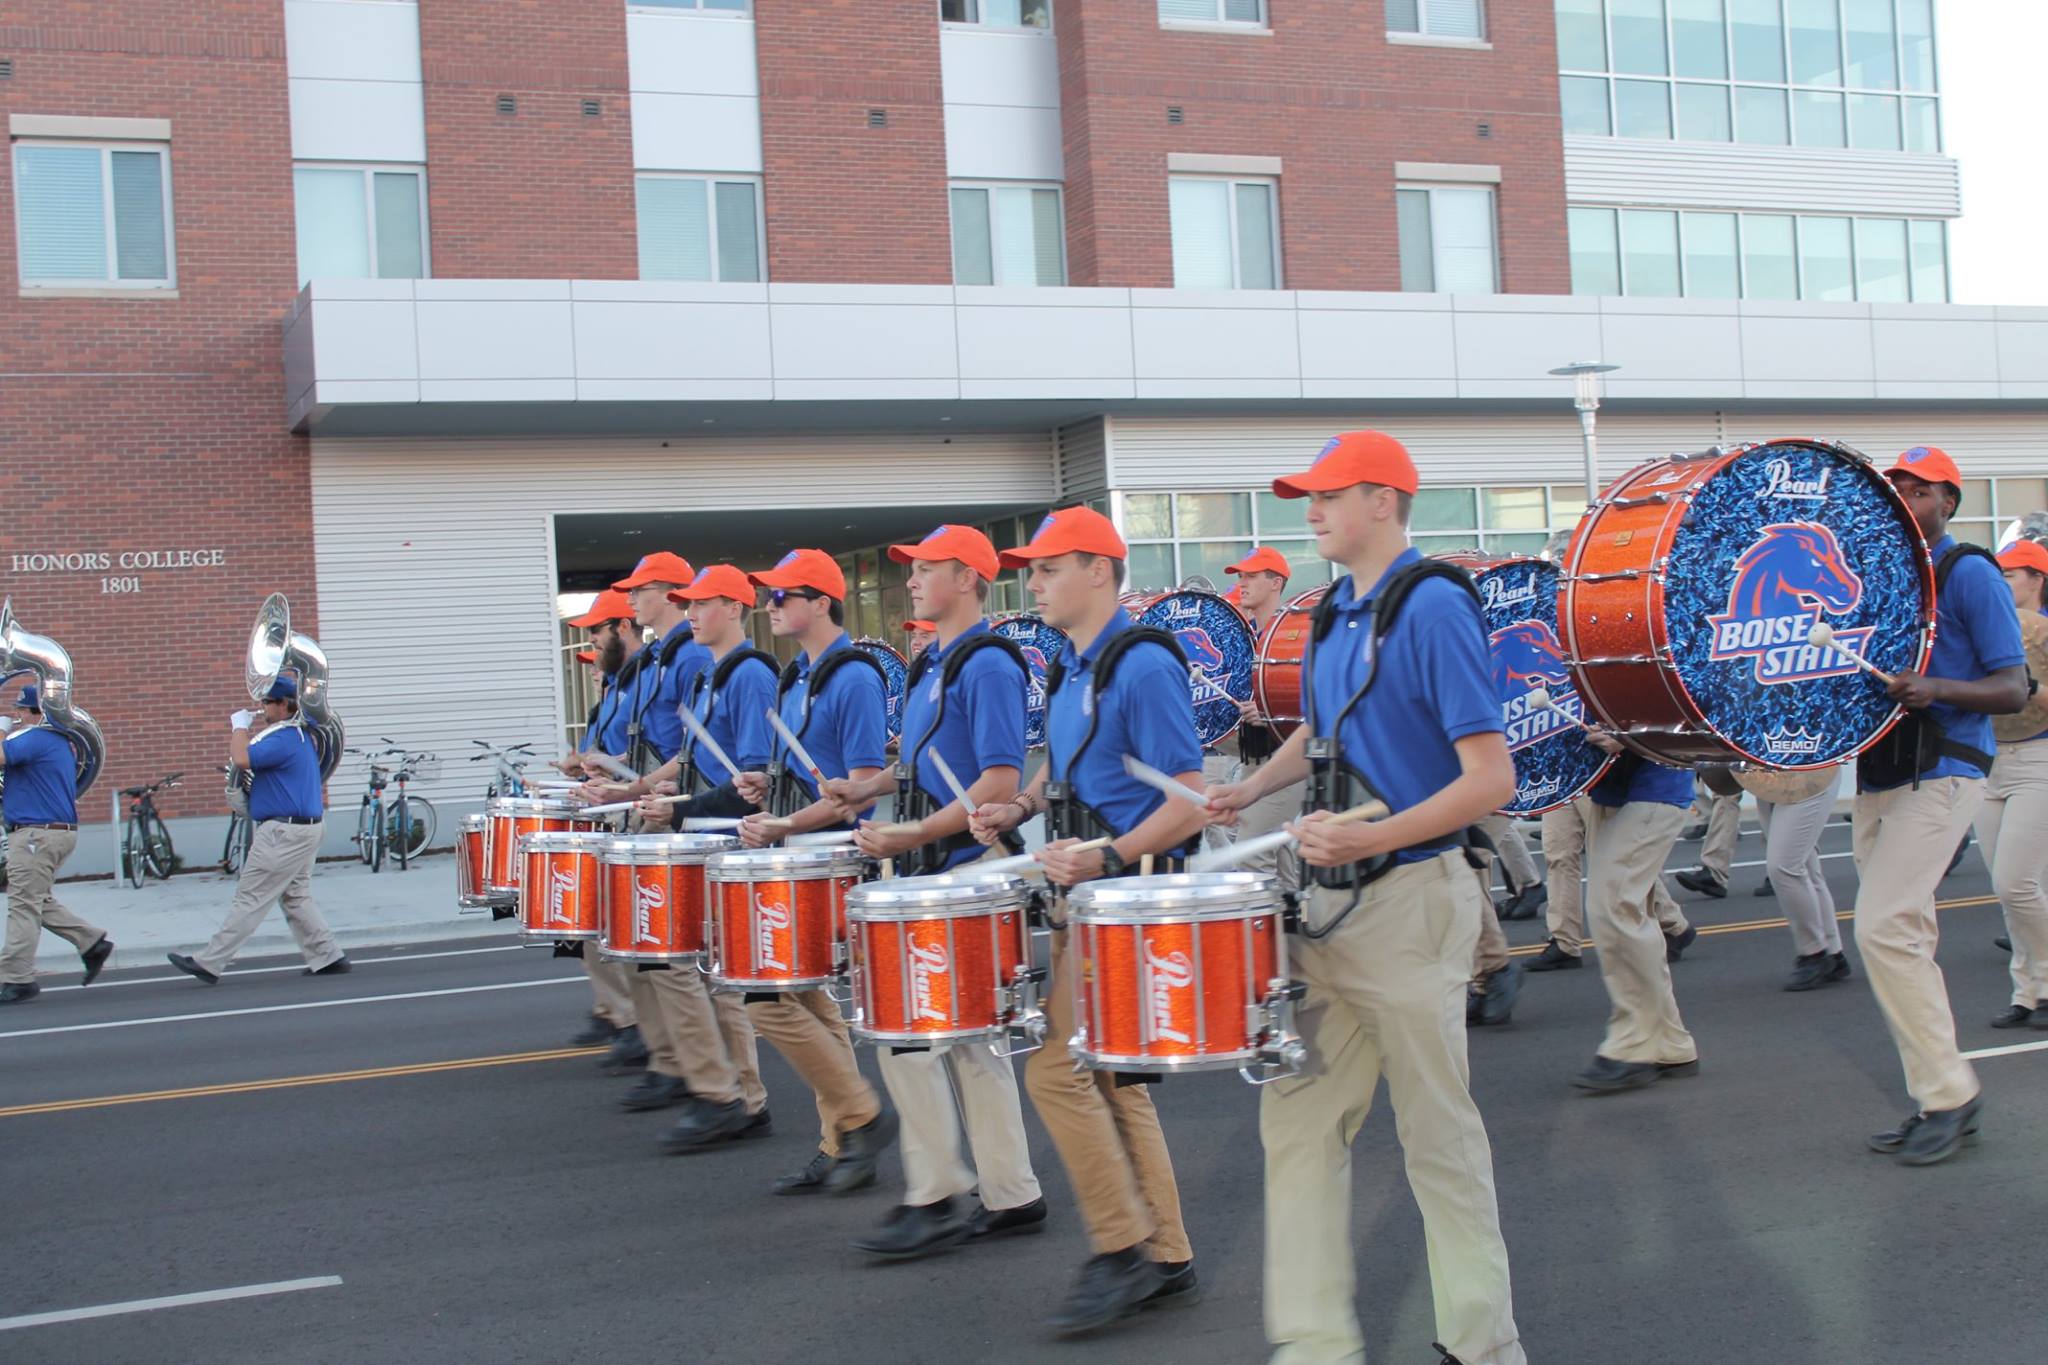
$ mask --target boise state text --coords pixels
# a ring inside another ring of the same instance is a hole
[[[1575,721],[1583,719],[1586,707],[1574,684],[1555,628],[1559,570],[1546,560],[1516,558],[1490,564],[1475,571],[1488,638],[1492,680],[1502,705],[1502,720],[1516,772],[1516,795],[1504,812],[1520,815],[1537,814],[1570,801],[1593,783],[1608,764],[1605,756],[1587,742]],[[1539,686],[1548,691],[1557,710],[1531,705],[1530,693]]]
[[[1812,627],[1827,615],[1846,615],[1862,601],[1863,583],[1846,561],[1833,530],[1814,521],[1767,524],[1737,560],[1725,612],[1710,615],[1710,659],[1721,662],[1754,658],[1755,678],[1759,684],[1776,685],[1842,675],[1856,670],[1856,665],[1834,649],[1809,643]],[[1834,632],[1843,644],[1861,653],[1874,631],[1867,627]]]

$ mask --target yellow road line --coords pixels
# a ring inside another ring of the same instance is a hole
[[[603,1048],[566,1048],[541,1051],[290,1077],[23,1105],[0,1108],[0,1118],[71,1111],[165,1100],[239,1094],[270,1090],[530,1063],[589,1056],[602,1052]]]
[[[1752,932],[1788,926],[1789,921],[1782,917],[1711,926],[1699,926],[1700,936],[1741,932]],[[1937,902],[1937,910],[1973,907],[1999,903],[1996,896],[1985,895]],[[1534,955],[1542,952],[1545,943],[1510,949],[1510,956]],[[1838,911],[1837,917],[1841,922],[1853,919],[1853,911]],[[1595,947],[1591,939],[1585,942],[1586,947]]]

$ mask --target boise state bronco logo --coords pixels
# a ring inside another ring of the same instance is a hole
[[[1831,649],[1809,644],[1809,632],[1823,616],[1849,614],[1863,598],[1863,582],[1847,561],[1832,529],[1813,521],[1767,524],[1737,560],[1725,611],[1707,617],[1712,634],[1708,658],[1718,662],[1754,658],[1756,682],[1773,685],[1854,673],[1856,666]],[[1836,631],[1836,638],[1853,650],[1864,651],[1874,627]]]
[[[1584,719],[1583,703],[1571,681],[1560,644],[1551,625],[1541,620],[1523,620],[1492,632],[1488,639],[1495,690],[1503,699],[1503,719],[1511,752],[1534,744],[1562,730],[1575,729],[1572,721]],[[1533,707],[1527,695],[1539,686],[1547,689],[1558,710]]]

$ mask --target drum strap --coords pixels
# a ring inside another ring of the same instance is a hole
[[[991,632],[982,632],[967,637],[948,653],[940,672],[940,693],[932,722],[921,737],[901,743],[902,760],[896,770],[898,820],[922,821],[941,806],[917,781],[917,760],[928,740],[942,728],[953,687],[969,658],[982,648],[1000,647],[1010,658],[1029,687],[1029,669],[1021,650],[1012,642]],[[898,857],[900,875],[921,875],[938,872],[961,850],[975,847],[978,842],[966,830],[908,851]],[[906,685],[906,696],[913,692],[928,671],[933,650],[921,650],[910,668]],[[1001,837],[1006,853],[1022,852],[1022,841],[1012,832]]]
[[[815,702],[841,667],[856,660],[873,671],[887,697],[889,680],[880,663],[859,648],[849,648],[832,652],[811,670],[799,720],[794,730],[800,741],[807,735]],[[801,781],[779,748],[771,759],[769,805],[770,814],[787,817],[808,804]],[[777,692],[778,704],[798,683],[797,661],[793,660],[781,671]]]
[[[759,661],[773,673],[777,672],[777,662],[772,655],[749,645],[741,645],[719,660],[713,668],[700,671],[694,678],[683,704],[694,710],[698,698],[708,691],[704,714],[707,727],[711,717],[719,714],[720,692],[740,666],[752,661]],[[680,791],[694,795],[717,790],[721,784],[711,783],[701,772],[695,760],[695,747],[691,746],[683,762],[678,785]],[[704,814],[725,814],[725,811],[699,811]]]
[[[694,633],[685,626],[650,649],[645,647],[621,671],[621,679],[625,678],[629,669],[636,678],[651,664],[655,671],[652,685],[638,700],[628,724],[628,764],[644,775],[662,762],[645,739],[644,719],[659,693],[667,671],[677,654],[694,640]]]
[[[1909,779],[1916,790],[1922,777],[1945,757],[1955,758],[1978,769],[1980,774],[1988,775],[1995,755],[1950,739],[1937,721],[1926,711],[1910,710],[1875,744],[1858,757],[1858,781],[1868,787],[1891,787]],[[1996,557],[1979,545],[1960,544],[1947,551],[1934,569],[1937,602],[1953,569],[1964,557],[1984,557],[1996,565]]]

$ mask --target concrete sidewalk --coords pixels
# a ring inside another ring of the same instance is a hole
[[[311,885],[317,905],[345,949],[457,938],[499,936],[512,943],[512,920],[492,921],[487,911],[461,912],[455,901],[455,861],[448,853],[434,853],[401,872],[391,862],[377,875],[357,860],[320,862]],[[215,870],[181,874],[165,882],[150,880],[141,889],[104,879],[57,884],[56,898],[80,916],[106,930],[116,944],[110,968],[159,965],[170,951],[190,952],[206,943],[221,923],[235,891],[234,879]],[[281,912],[275,909],[241,950],[242,958],[297,950]],[[68,942],[44,932],[36,950],[38,973],[71,973],[79,970],[79,958]]]

